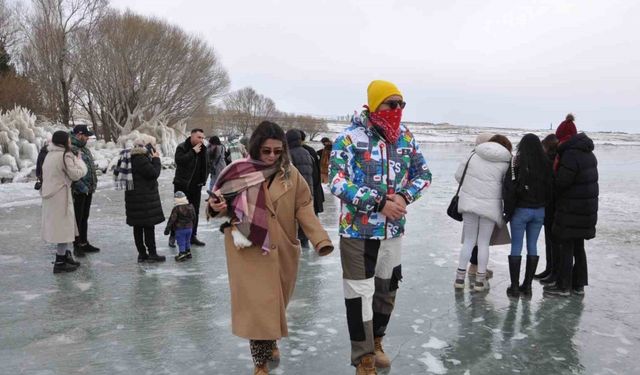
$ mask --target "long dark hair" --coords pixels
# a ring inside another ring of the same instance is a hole
[[[518,145],[516,155],[514,159],[514,168],[516,180],[520,188],[525,188],[533,195],[545,194],[551,182],[550,175],[550,162],[543,149],[540,139],[535,134],[529,133],[523,136]]]
[[[64,147],[63,158],[63,163],[65,171],[67,170],[66,158],[66,154],[72,151],[72,150],[69,144],[70,137],[68,132],[59,130],[53,133],[51,143],[60,147]]]
[[[260,160],[261,147],[267,139],[272,139],[281,141],[283,145],[283,151],[280,157],[276,163],[277,167],[283,171],[285,175],[288,179],[290,167],[289,150],[287,145],[285,133],[281,127],[277,124],[269,121],[264,121],[259,124],[250,137],[248,151],[251,158],[255,160]]]
[[[544,138],[541,142],[543,148],[549,160],[553,161],[557,155],[557,151],[559,140],[557,136],[553,132]]]

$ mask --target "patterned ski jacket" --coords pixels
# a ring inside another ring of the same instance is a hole
[[[73,194],[92,194],[96,191],[97,185],[97,174],[93,156],[86,144],[77,139],[73,133],[70,133],[71,145],[72,151],[76,154],[80,154],[87,167],[87,173],[79,180],[72,183]]]
[[[339,228],[339,232],[342,237],[361,239],[375,239],[380,240],[403,236],[406,219],[394,220],[389,219],[380,212],[384,206],[387,194],[399,194],[410,204],[419,198],[422,190],[431,184],[432,175],[413,135],[405,126],[401,124],[401,134],[396,144],[389,144],[375,128],[367,125],[368,121],[367,113],[363,112],[359,117],[355,116],[351,125],[334,141],[330,162],[330,191],[342,201]]]

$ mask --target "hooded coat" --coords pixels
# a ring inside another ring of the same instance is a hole
[[[125,191],[125,199],[126,221],[128,225],[133,226],[152,227],[164,221],[165,219],[163,212],[159,193],[157,180],[161,172],[161,167],[160,158],[150,158],[146,147],[134,147],[131,151],[131,162],[133,182],[133,189]]]
[[[502,187],[504,177],[508,169],[512,154],[503,146],[494,142],[487,142],[477,146],[474,153],[469,160],[469,165],[459,193],[458,212],[463,213],[472,213],[492,220],[500,227],[504,226]],[[460,164],[455,176],[456,180],[460,182],[467,160]]]
[[[597,160],[593,153],[594,147],[593,141],[584,133],[579,133],[558,146],[558,151],[559,162],[555,180],[555,194],[556,210],[552,233],[562,239],[591,239],[595,237],[596,231],[599,192]]]
[[[87,167],[83,161],[71,152],[64,154],[65,148],[50,143],[42,168],[42,186],[40,193],[42,200],[42,214],[41,235],[43,240],[50,243],[68,243],[73,242],[78,234],[73,204],[72,191],[72,183],[79,180],[87,174]]]

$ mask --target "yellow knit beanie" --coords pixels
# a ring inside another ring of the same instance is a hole
[[[396,95],[403,96],[399,90],[396,85],[390,82],[382,80],[373,80],[369,85],[367,90],[368,100],[368,107],[371,112],[375,112],[380,104],[386,99],[391,96]]]

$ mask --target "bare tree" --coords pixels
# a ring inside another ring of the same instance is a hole
[[[72,104],[71,90],[75,77],[74,55],[75,51],[74,40],[82,33],[87,33],[101,16],[107,5],[107,0],[32,0],[32,11],[22,23],[27,41],[24,51],[27,74],[35,80],[43,92],[43,97],[47,102],[48,107],[54,112],[58,120],[64,124],[68,125],[72,116]]]
[[[231,93],[225,98],[223,102],[226,113],[226,127],[231,127],[238,133],[245,136],[258,126],[261,121],[272,118],[277,115],[276,105],[273,100],[258,93],[251,87],[247,87]]]
[[[298,129],[304,131],[307,135],[309,141],[311,141],[320,134],[328,130],[327,123],[324,119],[317,118],[306,115],[300,115],[281,113],[276,119],[285,129]]]
[[[19,43],[20,37],[20,29],[16,19],[18,8],[13,8],[4,0],[0,0],[0,45],[4,48],[7,53],[11,53],[13,48]]]
[[[92,33],[84,35],[79,44],[78,73],[78,96],[83,107],[95,121],[100,123],[106,139],[110,139],[134,129],[144,121],[161,118],[171,124],[186,118],[211,100],[225,93],[229,84],[228,74],[221,65],[213,49],[198,37],[189,35],[179,28],[157,19],[137,15],[130,12],[120,13],[112,10],[101,19]]]

